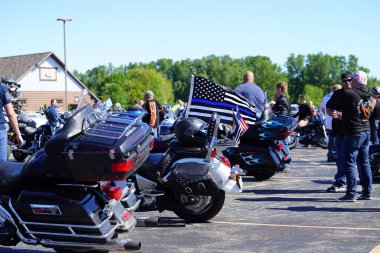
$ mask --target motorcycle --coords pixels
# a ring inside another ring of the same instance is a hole
[[[221,151],[229,147],[237,145],[236,140],[221,140],[217,138],[220,119],[214,114],[210,121],[206,134],[202,133],[206,124],[201,120],[194,118],[189,118],[178,121],[174,129],[177,139],[170,142],[168,149],[165,153],[160,153],[150,154],[146,161],[130,180],[136,184],[137,192],[142,200],[139,211],[156,210],[161,212],[165,210],[173,211],[175,214],[189,222],[204,222],[212,218],[217,215],[223,206],[226,192],[241,192],[243,185],[240,175],[242,175],[242,170],[236,166],[232,168],[227,158],[222,155]],[[195,125],[200,128],[195,129],[190,128]]]
[[[328,148],[328,138],[325,127],[324,122],[325,119],[323,113],[319,111],[313,111],[311,117],[310,117],[306,126],[298,128],[296,131],[299,134],[291,136],[296,140],[290,142],[292,143],[297,142],[297,138],[299,143],[306,145],[318,145],[323,148]]]
[[[370,165],[372,173],[373,179],[380,179],[380,144],[374,144],[369,146],[369,157]]]
[[[62,128],[46,143],[45,147],[32,155],[25,164],[6,161],[0,161],[0,228],[0,245],[11,246],[17,245],[21,241],[26,244],[33,245],[41,245],[45,247],[52,248],[58,253],[97,252],[108,252],[112,250],[139,250],[142,244],[128,238],[129,232],[136,226],[136,220],[132,214],[136,207],[133,183],[126,184],[125,180],[139,168],[149,154],[152,138],[149,127],[143,123],[128,119],[105,117],[96,112],[91,106],[87,105],[80,108],[70,117]],[[125,205],[130,206],[126,210]]]
[[[289,152],[285,147],[284,140],[290,135],[297,125],[297,121],[293,118],[289,116],[270,114],[269,109],[266,109],[263,113],[261,118],[252,126],[248,130],[240,139],[240,143],[238,147],[226,149],[223,153],[233,164],[239,164],[241,168],[247,171],[247,174],[252,176],[259,180],[265,180],[271,178],[276,172],[284,170],[286,163],[290,163]]]
[[[24,141],[24,145],[19,145],[18,146],[14,131],[11,127],[8,133],[8,137],[9,143],[11,147],[11,151],[15,160],[20,161],[24,161],[28,155],[32,154],[44,147],[45,144],[48,140],[53,135],[52,128],[54,132],[60,127],[60,123],[56,120],[50,111],[45,109],[41,108],[42,112],[40,113],[45,115],[47,119],[47,123],[36,128],[36,122],[27,115],[22,113],[19,113],[17,118],[20,131]]]

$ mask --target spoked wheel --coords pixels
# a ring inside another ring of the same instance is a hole
[[[210,196],[196,195],[189,195],[179,194],[175,197],[179,204],[179,205],[174,212],[181,218],[185,219],[186,221],[194,223],[205,222],[213,218],[219,213],[223,206],[225,198],[225,193],[222,189],[215,195]]]
[[[326,137],[322,135],[322,137],[321,135],[318,139],[318,145],[323,148],[326,149],[328,148],[328,137]]]
[[[28,154],[23,153],[17,150],[13,150],[12,152],[14,159],[20,162],[24,161],[25,159],[28,155]]]
[[[274,175],[275,175],[275,171],[269,170],[265,171],[250,171],[247,173],[255,178],[255,179],[260,180],[266,180],[270,178]]]

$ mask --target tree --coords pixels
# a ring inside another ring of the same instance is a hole
[[[310,84],[306,84],[308,85],[305,85],[303,93],[306,97],[307,98],[307,102],[312,101],[314,105],[318,105],[321,103],[324,96],[324,92],[321,88]]]

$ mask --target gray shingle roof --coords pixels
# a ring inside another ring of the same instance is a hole
[[[52,52],[43,52],[45,53],[40,53],[34,54],[24,55],[5,57],[0,57],[0,77],[7,76],[5,75],[9,76],[17,82],[20,78],[24,76],[34,65],[38,64],[52,54]]]

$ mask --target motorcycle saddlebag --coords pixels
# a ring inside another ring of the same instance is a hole
[[[29,189],[21,191],[20,195],[12,201],[12,206],[17,215],[19,222],[22,222],[27,230],[21,231],[28,237],[34,236],[38,239],[47,239],[61,241],[72,241],[92,243],[105,243],[113,237],[115,226],[104,213],[95,196],[79,188],[71,187],[64,187],[60,188],[50,189]]]
[[[108,117],[107,119],[96,123],[82,134],[71,140],[69,142],[64,151],[64,158],[70,173],[75,181],[124,180],[138,169],[149,155],[153,138],[150,128],[145,123],[137,122],[130,118]]]
[[[188,195],[190,194],[199,195],[203,195],[207,196],[214,195],[218,193],[223,183],[221,178],[216,174],[216,170],[212,170],[212,165],[209,163],[182,162],[184,163],[176,163],[169,177],[168,178],[169,186],[176,192]]]

